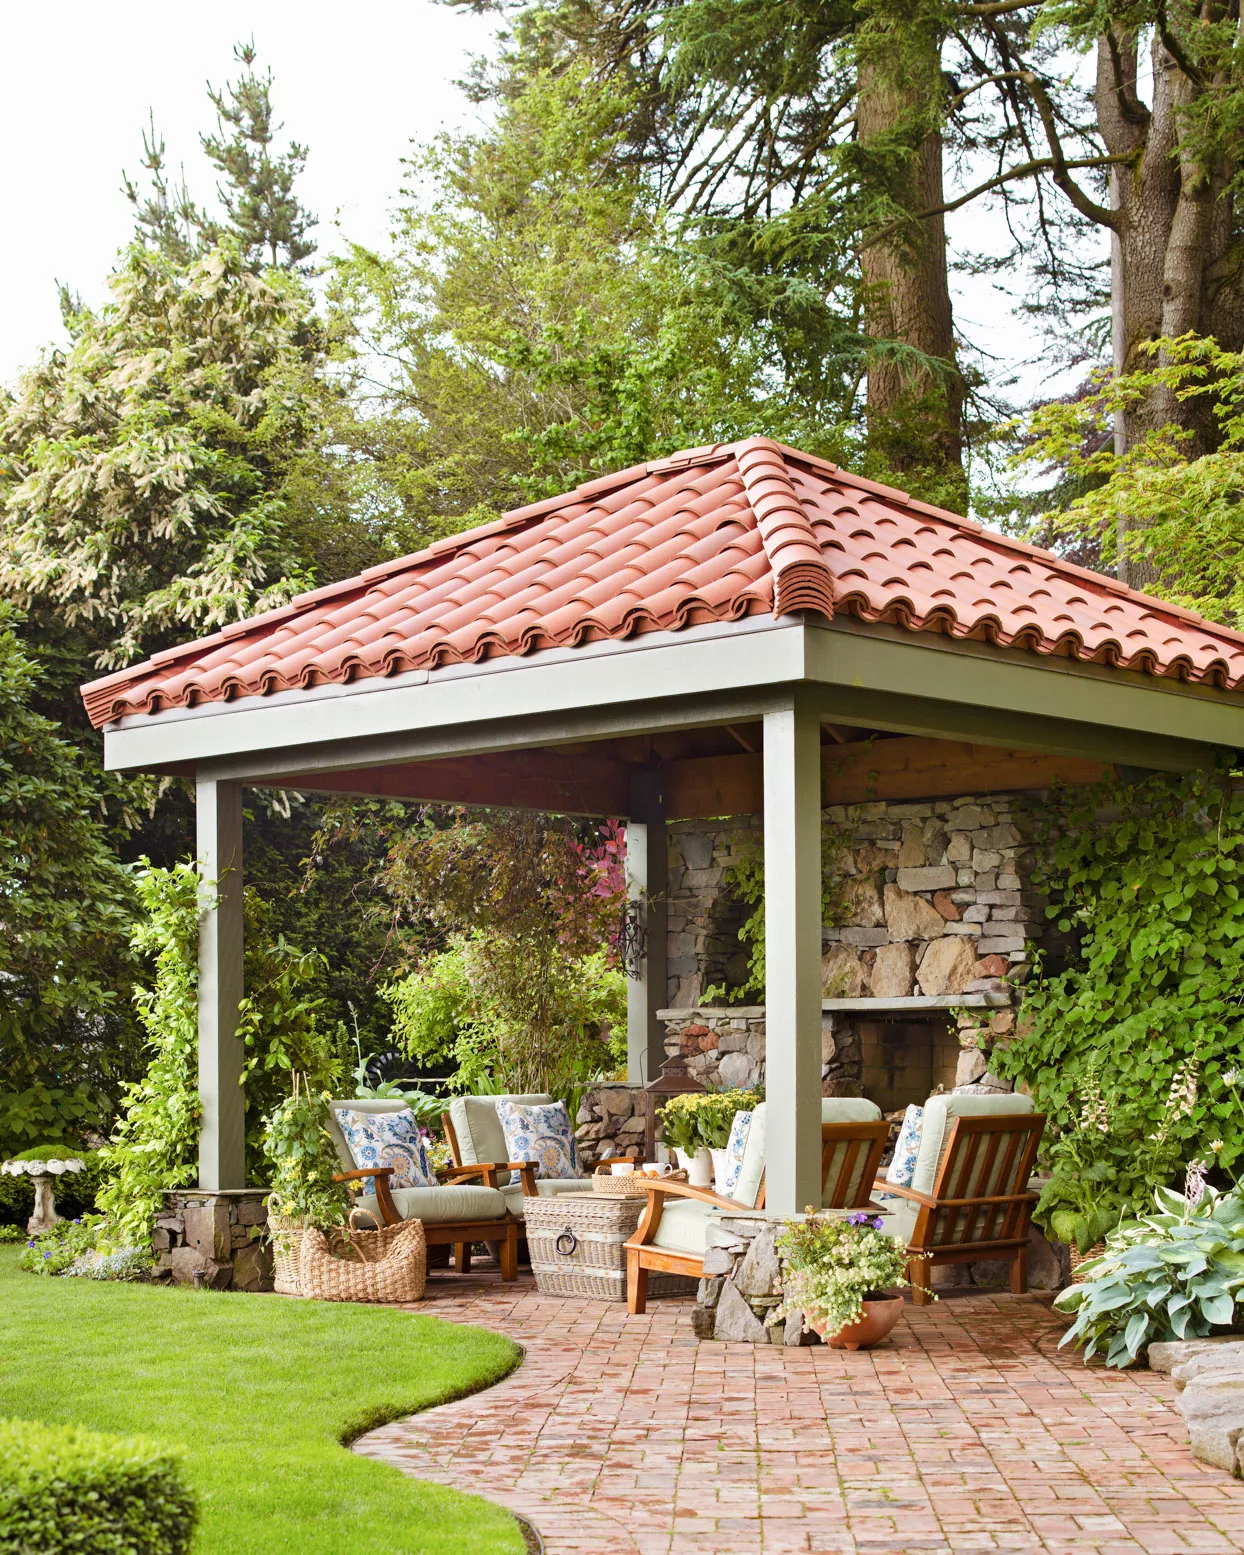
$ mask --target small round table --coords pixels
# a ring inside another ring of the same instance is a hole
[[[67,1172],[82,1172],[86,1164],[79,1158],[71,1157],[64,1159],[34,1160],[7,1160],[0,1164],[0,1172],[13,1176],[28,1175],[33,1182],[35,1194],[34,1211],[27,1224],[27,1230],[33,1236],[49,1230],[63,1218],[55,1210],[53,1186],[57,1178]]]

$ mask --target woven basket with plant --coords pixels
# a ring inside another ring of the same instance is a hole
[[[341,1169],[335,1146],[326,1126],[328,1094],[310,1091],[303,1078],[294,1073],[292,1095],[277,1106],[265,1121],[261,1145],[270,1170],[271,1190],[267,1201],[275,1267],[274,1287],[279,1294],[305,1295],[301,1271],[302,1236],[309,1226],[328,1230],[344,1228],[350,1199],[345,1186],[332,1180]]]
[[[303,1294],[311,1299],[387,1303],[419,1301],[426,1288],[426,1239],[421,1221],[410,1220],[377,1229],[325,1232],[311,1225],[303,1232],[300,1274]]]

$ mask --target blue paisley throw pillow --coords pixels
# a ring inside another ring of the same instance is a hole
[[[888,1182],[901,1186],[911,1186],[920,1149],[923,1120],[923,1107],[914,1104],[907,1107],[891,1162],[885,1175]]]
[[[722,1184],[716,1189],[721,1196],[733,1198],[741,1173],[752,1116],[751,1110],[735,1112],[725,1154],[725,1171]]]
[[[335,1112],[344,1137],[357,1167],[392,1166],[395,1170],[389,1180],[391,1189],[437,1186],[437,1178],[428,1163],[422,1133],[413,1113],[408,1109],[386,1113],[364,1113],[345,1108],[335,1108]],[[364,1179],[363,1189],[366,1194],[375,1193],[374,1178]]]
[[[536,1162],[536,1177],[550,1179],[578,1179],[573,1132],[566,1108],[562,1102],[524,1106],[502,1099],[497,1102],[497,1114],[503,1130],[509,1160]]]

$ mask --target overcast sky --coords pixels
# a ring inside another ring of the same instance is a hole
[[[253,36],[263,67],[276,73],[275,103],[289,133],[310,146],[301,192],[305,203],[321,217],[320,248],[331,251],[340,233],[369,244],[382,244],[401,179],[400,161],[411,140],[427,140],[443,126],[478,122],[478,112],[455,87],[474,54],[488,49],[491,22],[424,0],[372,0],[332,8],[316,0],[251,0],[243,5],[190,7],[147,0],[115,0],[112,5],[63,0],[59,4],[6,7],[6,69],[0,109],[8,235],[0,250],[0,381],[9,381],[60,333],[56,280],[98,303],[115,254],[132,231],[130,207],[121,191],[122,168],[138,176],[149,107],[173,168],[184,159],[192,192],[202,202],[215,186],[197,137],[215,123],[204,82],[219,86],[240,72],[231,54],[235,42]],[[1010,363],[1027,356],[1024,388],[1038,390],[1040,341],[986,280],[956,285],[956,318],[978,345]],[[977,208],[953,218],[951,233],[976,246],[995,219]]]
[[[0,248],[0,381],[9,381],[60,333],[55,281],[64,281],[88,300],[100,300],[113,258],[131,231],[131,210],[121,190],[121,168],[138,175],[149,107],[173,165],[184,159],[192,191],[202,200],[215,186],[197,137],[215,123],[204,82],[219,86],[240,72],[231,55],[235,42],[253,36],[260,59],[276,73],[275,101],[288,133],[311,146],[301,196],[324,223],[317,236],[329,248],[334,217],[353,239],[379,244],[400,182],[400,160],[411,139],[426,140],[444,124],[460,124],[477,116],[452,83],[466,72],[470,54],[486,49],[491,29],[482,19],[422,0],[365,0],[362,4],[328,6],[316,0],[254,0],[242,5],[190,6],[147,0],[116,0],[110,5],[64,0],[55,5],[5,6],[5,84],[0,96],[0,126],[8,233]]]

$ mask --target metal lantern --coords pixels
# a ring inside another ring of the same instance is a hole
[[[660,1075],[643,1088],[645,1129],[645,1161],[655,1161],[657,1118],[659,1110],[671,1097],[681,1094],[705,1091],[705,1087],[688,1072],[685,1059],[677,1055],[664,1060]]]

